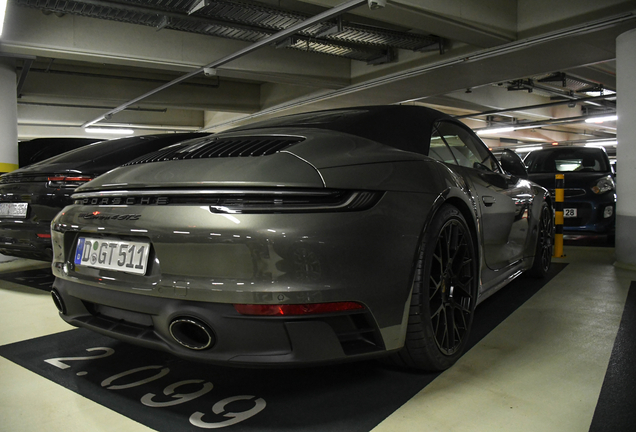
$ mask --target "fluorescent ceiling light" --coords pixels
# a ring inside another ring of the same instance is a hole
[[[134,133],[133,129],[108,128],[85,128],[85,132],[89,133],[106,134],[130,135]]]
[[[585,147],[589,147],[608,146],[616,146],[617,144],[617,140],[608,140],[606,141],[588,141],[585,145]]]
[[[7,6],[7,0],[0,0],[0,37],[2,34],[4,21],[5,19],[6,10]]]
[[[520,130],[531,129],[535,129],[543,127],[544,126],[546,126],[542,124],[540,125],[529,125],[524,126],[522,125],[516,126],[512,129],[515,131]]]
[[[617,119],[617,115],[608,115],[606,116],[592,117],[585,120],[586,123],[602,123],[606,121],[616,121]]]
[[[494,134],[510,132],[514,131],[516,129],[513,127],[503,127],[501,128],[497,128],[483,129],[476,132],[479,135],[490,134]]]
[[[604,90],[593,90],[584,92],[586,95],[591,96],[601,96],[606,95],[610,96],[616,94],[616,92],[606,89],[602,89]]]
[[[527,152],[541,150],[544,148],[541,146],[537,146],[535,147],[523,147],[515,148],[515,151],[518,152]]]

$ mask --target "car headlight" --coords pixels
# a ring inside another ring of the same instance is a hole
[[[592,191],[596,194],[602,194],[609,191],[614,190],[615,186],[614,180],[608,175],[598,180],[592,187]]]

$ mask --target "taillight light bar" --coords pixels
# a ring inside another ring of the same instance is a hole
[[[109,191],[76,193],[72,197],[77,205],[195,205],[199,206],[208,205],[211,213],[232,214],[294,213],[340,212],[364,211],[373,207],[384,195],[383,191],[284,188],[278,189],[258,189],[194,189],[172,190],[158,189]]]
[[[383,192],[375,191],[359,191],[325,190],[323,191],[314,191],[305,194],[288,191],[281,191],[268,195],[264,193],[260,194],[250,194],[231,196],[219,196],[215,198],[217,202],[210,206],[210,211],[214,213],[246,214],[251,213],[278,213],[311,212],[359,211],[366,210],[374,206],[382,196]]]
[[[64,187],[69,188],[77,188],[82,184],[88,182],[94,178],[91,176],[50,176],[47,178],[48,182],[48,186],[56,188]]]
[[[319,314],[359,310],[366,309],[363,305],[359,303],[350,301],[344,302],[323,303],[307,304],[285,304],[281,305],[259,304],[234,304],[235,309],[243,315],[270,316],[293,316]]]

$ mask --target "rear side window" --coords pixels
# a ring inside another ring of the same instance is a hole
[[[435,131],[431,139],[429,154],[428,156],[441,162],[452,164],[458,164],[450,148],[446,144],[443,138]]]
[[[445,121],[441,121],[435,125],[431,139],[431,145],[429,156],[446,163],[453,163],[470,168],[483,169],[490,171],[499,172],[498,165],[494,157],[480,140],[473,135],[469,130],[457,124]]]

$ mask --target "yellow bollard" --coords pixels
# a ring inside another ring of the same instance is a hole
[[[555,228],[554,251],[553,256],[559,258],[564,256],[563,251],[563,226],[564,220],[563,213],[564,191],[564,174],[555,174]]]

